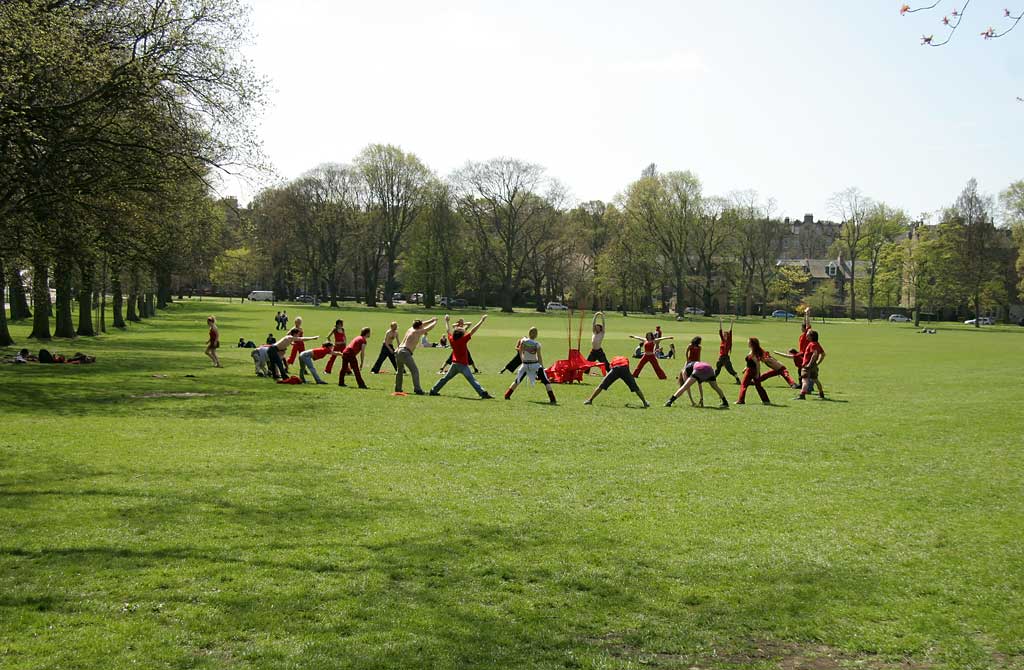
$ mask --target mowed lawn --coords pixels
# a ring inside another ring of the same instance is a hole
[[[832,401],[796,401],[778,377],[767,384],[774,406],[761,406],[752,390],[747,405],[723,409],[663,408],[681,363],[669,361],[667,382],[646,370],[639,381],[654,407],[645,411],[621,383],[583,407],[598,378],[557,390],[559,406],[549,406],[542,388],[523,385],[510,402],[500,397],[511,376],[497,374],[530,324],[539,326],[547,364],[567,351],[566,315],[492,314],[471,345],[482,385],[498,399],[481,401],[459,377],[439,397],[392,397],[394,374],[367,377],[371,389],[280,385],[255,377],[249,351],[233,348],[239,336],[262,343],[280,305],[186,301],[123,333],[44,345],[54,351],[96,354],[95,366],[0,366],[0,668],[1024,668],[1024,328],[940,325],[937,335],[920,334],[909,324],[830,322],[818,326],[828,355],[821,376]],[[606,352],[627,355],[635,344],[626,338],[661,325],[682,352],[691,336],[704,336],[704,361],[717,359],[717,321],[609,315]],[[405,329],[421,309],[314,308],[289,304],[288,313],[305,317],[307,334],[325,335],[340,315],[351,338],[364,324],[373,327],[367,369],[392,317]],[[744,318],[736,324],[733,362],[740,367],[749,335],[780,351],[796,345],[798,324]],[[224,369],[213,369],[203,354],[208,312],[220,320]],[[416,354],[427,388],[448,351],[418,349]],[[26,323],[12,326],[17,343],[33,348]],[[731,403],[739,388],[723,377]]]

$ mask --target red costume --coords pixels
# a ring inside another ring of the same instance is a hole
[[[344,376],[350,372],[355,376],[359,388],[367,388],[362,378],[359,363],[357,356],[361,352],[367,341],[365,337],[361,335],[354,338],[342,352],[342,367],[339,376],[339,386],[344,386]]]
[[[637,366],[632,374],[634,378],[638,377],[641,371],[646,364],[650,363],[659,379],[665,380],[668,377],[661,367],[655,354],[656,341],[645,341],[643,344],[643,355]]]

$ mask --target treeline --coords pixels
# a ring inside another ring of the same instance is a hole
[[[850,189],[833,195],[829,209],[842,222],[829,227],[830,236],[811,245],[793,244],[793,225],[775,216],[772,203],[750,190],[709,197],[693,172],[660,172],[651,164],[611,202],[593,201],[569,205],[565,188],[539,165],[505,158],[469,163],[444,179],[437,176],[415,155],[389,145],[370,145],[349,164],[323,164],[291,182],[261,191],[243,214],[239,246],[219,256],[212,278],[219,291],[240,294],[259,286],[284,297],[306,292],[335,306],[342,296],[356,296],[372,307],[382,302],[391,307],[394,293],[422,293],[425,305],[431,306],[436,295],[464,297],[483,307],[543,306],[550,300],[610,309],[683,312],[686,307],[700,307],[709,314],[724,309],[748,315],[811,302],[828,311],[838,306],[845,315],[876,317],[877,306],[909,305],[919,311],[1009,309],[1020,289],[1019,247],[1006,228],[997,227],[997,201],[980,193],[973,179],[940,215],[937,225],[911,221],[905,212]],[[778,263],[795,246],[828,258],[842,258],[846,268],[834,282],[813,282],[806,272]],[[1023,189],[1018,182],[1002,195],[1005,221],[1019,223]]]
[[[262,83],[235,54],[245,35],[245,9],[234,0],[12,0],[0,4],[0,209],[0,296],[9,282],[12,319],[33,318],[32,338],[51,338],[51,313],[56,336],[90,335],[105,327],[105,298],[112,294],[114,327],[151,315],[170,300],[171,276],[190,268],[209,267],[224,245],[215,238],[223,212],[209,195],[212,174],[225,166],[256,163],[259,153],[248,131],[250,113],[261,104]],[[21,271],[30,269],[34,309],[30,314]],[[5,313],[0,309],[0,345],[11,344]],[[78,324],[72,322],[72,300],[79,302]],[[50,285],[56,290],[56,305],[50,305]],[[94,320],[92,306],[102,307]]]

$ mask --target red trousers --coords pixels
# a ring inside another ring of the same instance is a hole
[[[755,387],[760,398],[763,403],[768,403],[771,401],[761,383],[761,378],[754,375],[754,371],[750,368],[746,368],[742,377],[738,400],[737,403],[743,403],[748,386],[752,383]]]
[[[656,374],[659,379],[663,380],[667,378],[666,374],[660,366],[658,360],[654,354],[644,354],[632,374],[634,378],[638,377],[641,371],[646,364],[650,363]]]
[[[339,385],[344,385],[345,376],[351,372],[355,377],[359,388],[367,388],[361,375],[358,358],[355,354],[342,354],[342,367],[339,376]]]
[[[305,350],[305,346],[304,341],[297,340],[292,343],[292,346],[289,357],[287,361],[288,365],[292,365],[296,359],[299,353]]]
[[[781,369],[777,371],[771,368],[760,376],[757,381],[762,383],[773,376],[781,375],[792,388],[796,383],[784,366]]]

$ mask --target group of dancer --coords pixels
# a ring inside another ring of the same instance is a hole
[[[737,404],[745,404],[746,391],[752,384],[763,404],[771,404],[763,382],[780,375],[790,387],[799,390],[798,401],[817,389],[820,398],[826,398],[817,375],[825,353],[819,342],[818,333],[811,326],[811,316],[809,307],[805,312],[797,347],[784,352],[769,352],[762,347],[758,338],[750,336],[743,375],[738,375],[732,364],[733,321],[726,327],[719,319],[719,354],[715,367],[701,360],[702,338],[694,337],[685,350],[686,363],[677,378],[678,387],[664,405],[670,406],[685,393],[693,406],[703,406],[703,384],[708,384],[719,396],[722,408],[730,405],[717,380],[724,369],[740,387]],[[251,351],[257,375],[291,383],[307,383],[307,372],[316,384],[327,384],[316,368],[316,361],[327,358],[324,374],[331,374],[337,358],[342,358],[337,385],[346,386],[346,377],[351,375],[359,388],[368,388],[361,373],[371,329],[365,326],[356,337],[348,340],[342,318],[337,321],[320,346],[308,350],[305,343],[318,340],[319,336],[304,336],[301,317],[296,317],[290,330],[280,339],[269,333],[266,343]],[[418,319],[400,336],[398,322],[392,321],[384,336],[378,357],[371,369],[372,374],[379,374],[385,362],[389,362],[396,372],[394,392],[403,395],[406,373],[412,378],[412,392],[418,395],[437,395],[455,376],[462,375],[482,400],[493,398],[474,377],[479,371],[468,348],[471,340],[488,318],[485,314],[474,325],[458,318],[453,327],[449,315],[444,315],[444,336],[451,348],[451,353],[439,371],[441,377],[427,392],[422,388],[415,353],[417,347],[438,323],[438,318]],[[643,336],[629,335],[640,343],[640,360],[632,371],[627,356],[615,356],[609,360],[604,351],[605,319],[603,312],[596,312],[592,324],[591,348],[587,360],[599,366],[604,377],[584,404],[589,405],[619,379],[637,396],[646,408],[650,406],[636,380],[648,364],[660,380],[668,379],[657,354],[662,342],[675,338],[662,335],[659,327]],[[551,405],[558,402],[545,371],[537,327],[532,327],[516,344],[516,353],[502,371],[514,372],[514,379],[503,395],[508,400],[524,381],[543,384]],[[210,336],[206,352],[219,368],[220,363],[216,356],[219,339],[215,317],[208,318]],[[772,353],[794,361],[799,383]],[[299,363],[299,376],[295,378],[289,375],[289,368],[297,359]],[[699,401],[693,400],[693,385],[698,387]]]

